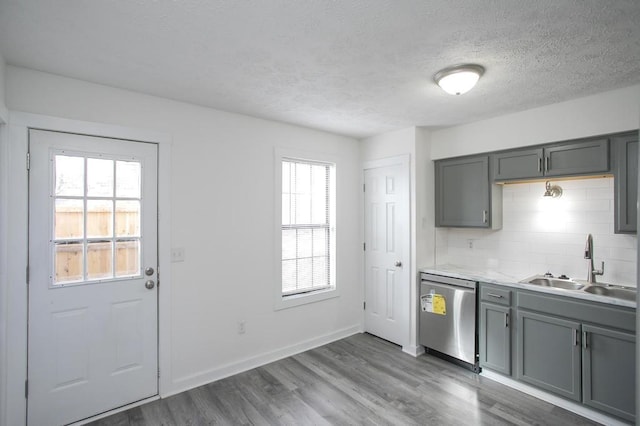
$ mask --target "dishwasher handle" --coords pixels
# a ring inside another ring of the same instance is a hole
[[[469,280],[445,276],[440,276],[423,273],[421,275],[421,283],[424,284],[444,285],[475,289],[477,288],[477,282]]]
[[[422,281],[422,293],[424,293],[424,286],[427,286],[429,288],[437,288],[450,291],[454,290],[459,291],[471,293],[475,293],[476,289],[475,285],[471,286],[462,286],[453,284],[443,283],[428,281]]]

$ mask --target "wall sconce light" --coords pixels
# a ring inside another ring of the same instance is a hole
[[[460,95],[465,93],[472,89],[484,72],[484,68],[482,66],[475,64],[464,64],[443,69],[434,75],[435,82],[446,92],[452,95]]]
[[[545,192],[542,196],[547,197],[557,198],[561,197],[563,193],[563,191],[561,187],[557,185],[551,185],[550,181],[547,181],[545,187]]]

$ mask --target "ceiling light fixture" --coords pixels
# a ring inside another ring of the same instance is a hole
[[[482,66],[475,64],[464,64],[446,68],[435,74],[434,79],[437,84],[446,92],[452,95],[460,95],[465,93],[472,89],[484,72],[484,68]]]
[[[548,181],[547,180],[545,187],[545,192],[542,196],[547,197],[558,198],[562,196],[563,191],[561,187],[557,185],[550,185],[552,184]]]

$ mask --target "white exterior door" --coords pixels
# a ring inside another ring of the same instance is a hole
[[[29,134],[30,158],[29,187],[29,277],[28,382],[27,417],[29,425],[54,425],[70,423],[158,394],[157,294],[157,148],[155,144],[110,139],[49,131],[31,130]]]
[[[409,344],[410,322],[410,256],[409,169],[408,162],[364,169],[365,190],[364,195],[365,255],[365,331],[400,345]]]

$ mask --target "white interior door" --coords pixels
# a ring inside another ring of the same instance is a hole
[[[404,163],[366,169],[364,173],[365,186],[364,199],[365,253],[365,331],[400,345],[409,344],[410,320],[410,229],[409,200],[409,165]]]
[[[48,131],[30,130],[29,135],[30,164],[29,181],[29,280],[28,379],[27,420],[30,425],[54,425],[70,423],[158,394],[157,310],[157,148],[155,144],[118,140]]]

